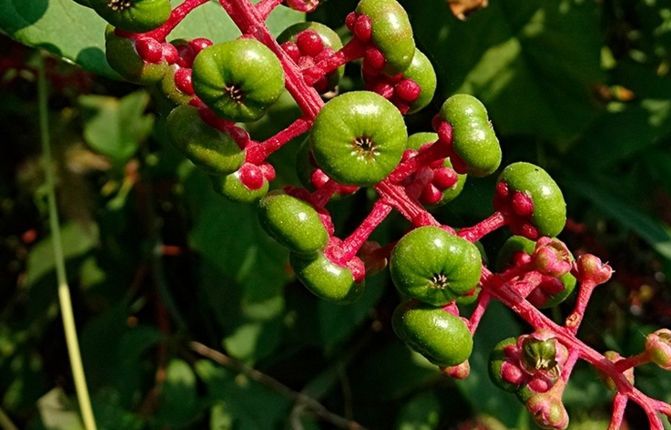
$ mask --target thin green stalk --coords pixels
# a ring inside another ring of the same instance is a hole
[[[55,180],[52,168],[52,161],[48,123],[47,89],[43,58],[39,55],[38,70],[38,93],[39,121],[44,165],[48,195],[49,220],[53,246],[55,264],[58,286],[58,293],[65,336],[76,391],[81,414],[86,430],[96,430],[96,425],[91,405],[82,362],[77,335],[69,288],[66,275],[55,192]]]

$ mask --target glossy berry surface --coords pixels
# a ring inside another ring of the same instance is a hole
[[[158,63],[146,63],[138,54],[133,41],[130,39],[116,35],[114,27],[108,26],[105,35],[105,54],[107,61],[111,67],[125,79],[132,82],[142,84],[151,84],[160,81],[168,71],[168,66],[166,62],[160,59]]]
[[[227,175],[214,175],[210,176],[214,191],[233,201],[244,203],[251,203],[257,201],[267,194],[269,187],[269,183],[265,178],[261,178],[261,186],[256,189],[251,189],[242,182],[240,169]]]
[[[371,37],[374,44],[381,52],[386,60],[384,68],[385,72],[392,74],[404,71],[410,64],[413,58],[415,47],[412,29],[407,13],[396,0],[361,0],[357,6],[356,13],[366,15],[371,21]]]
[[[196,165],[210,173],[227,174],[234,172],[242,165],[245,157],[244,153],[230,136],[207,125],[201,121],[196,108],[186,105],[174,108],[167,119],[167,127],[170,140],[173,144],[177,148]]]
[[[533,212],[529,218],[531,223],[538,231],[540,235],[553,237],[559,234],[563,229],[566,222],[566,206],[563,195],[556,183],[541,167],[525,162],[517,162],[506,167],[499,176],[498,182],[506,185],[508,196],[515,192],[525,193],[530,199],[533,205]],[[504,206],[505,201],[498,196],[500,203],[495,202],[495,206]]]
[[[416,48],[410,65],[403,72],[404,78],[408,79],[415,83],[419,89],[419,93],[417,97],[410,101],[409,109],[408,113],[411,114],[417,112],[427,106],[433,98],[437,84],[437,78],[433,67],[427,56]]]
[[[311,134],[311,148],[318,166],[333,179],[344,184],[363,186],[372,185],[384,179],[396,166],[400,160],[406,145],[407,136],[406,127],[402,116],[396,108],[387,100],[375,93],[363,91],[354,91],[335,97],[324,106],[316,118]]]
[[[453,127],[453,149],[457,156],[466,164],[468,173],[476,177],[486,176],[492,173],[500,166],[502,154],[498,139],[495,134],[484,106],[479,100],[472,96],[464,94],[457,94],[447,99],[442,106],[439,114],[440,118],[448,122]]]
[[[434,226],[424,226],[416,229],[406,234],[394,247],[390,260],[390,270],[393,282],[401,293],[417,300],[437,306],[444,305],[460,296],[465,295],[476,287],[480,279],[482,266],[480,253],[475,245],[463,239]]]
[[[139,32],[143,32],[154,29],[164,23],[170,15],[171,11],[170,0],[88,0],[88,4],[102,17],[112,25],[127,31]]]
[[[400,304],[396,309],[392,317],[392,325],[395,333],[410,347],[424,356],[433,363],[443,367],[456,365],[466,361],[472,352],[473,342],[471,334],[463,321],[458,317],[442,309],[412,301]]]
[[[204,49],[197,55],[193,65],[192,81],[195,92],[210,108],[223,117],[238,122],[245,122],[257,120],[265,113],[266,109],[276,101],[284,91],[284,74],[279,60],[266,46],[253,39],[237,39],[232,41],[219,43]]]
[[[355,282],[352,272],[347,268],[332,262],[322,253],[307,255],[303,255],[292,253],[290,256],[290,262],[297,277],[306,288],[320,298],[338,303],[349,303],[359,297],[363,290],[364,284]]]
[[[322,250],[328,242],[328,234],[322,223],[316,210],[306,202],[297,198],[280,192],[273,192],[264,197],[259,203],[259,215],[262,225],[271,236],[284,246],[296,253],[308,254]]]

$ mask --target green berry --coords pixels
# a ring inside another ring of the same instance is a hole
[[[433,98],[437,84],[437,78],[433,67],[429,59],[420,50],[416,49],[411,62],[407,69],[403,71],[404,77],[412,80],[419,85],[421,91],[418,99],[411,103],[408,115],[417,112],[427,106]]]
[[[378,94],[366,91],[355,91],[346,93],[336,97],[326,103],[316,118],[311,134],[311,146],[316,162],[328,176],[341,183],[362,186],[374,185],[386,177],[398,164],[405,149],[407,138],[407,133],[403,117],[393,104]]]
[[[489,120],[485,107],[479,100],[472,96],[464,94],[457,94],[447,99],[444,103],[439,114],[440,118],[449,123],[453,129],[453,150],[467,165],[468,173],[477,177],[487,176],[495,171],[501,163],[502,154],[498,139]]]
[[[268,181],[264,179],[262,187],[254,190],[250,189],[241,182],[239,170],[227,175],[210,175],[213,187],[216,192],[233,201],[245,203],[252,203],[257,201],[267,194],[269,187]]]
[[[341,49],[343,45],[341,40],[337,33],[329,27],[323,24],[316,22],[307,21],[295,24],[285,29],[277,38],[278,43],[283,43],[289,41],[296,42],[297,36],[301,33],[307,30],[317,33],[320,37],[325,47],[329,48],[335,52]],[[337,85],[344,74],[345,67],[341,66],[336,71],[331,73],[327,76],[328,86],[328,90],[334,90]]]
[[[453,200],[461,194],[465,185],[467,178],[467,174],[458,174],[458,180],[453,186],[445,190],[440,201],[432,206],[439,206],[447,203]],[[429,132],[420,132],[409,136],[407,144],[407,148],[417,150],[425,144],[434,142],[438,140],[438,136],[437,133]],[[446,167],[452,168],[453,166],[449,158],[446,158],[443,165]]]
[[[181,105],[189,103],[193,98],[192,96],[181,91],[175,84],[175,73],[178,69],[178,65],[173,65],[168,67],[160,85],[162,93],[166,96],[166,98],[176,105]]]
[[[356,8],[356,13],[365,15],[370,18],[372,27],[372,41],[382,53],[386,61],[384,71],[389,74],[394,74],[405,71],[412,61],[415,49],[415,45],[412,28],[407,14],[404,8],[395,0],[361,0]]]
[[[169,0],[88,0],[89,5],[103,18],[112,25],[127,31],[140,33],[148,31],[158,27],[167,21],[171,13],[171,6]]]
[[[304,254],[313,253],[321,250],[326,246],[329,236],[316,210],[307,202],[281,192],[271,192],[259,202],[259,214],[262,225],[270,235],[282,245],[288,248],[293,252]]]
[[[243,163],[245,159],[245,154],[228,134],[223,133],[206,124],[200,119],[197,109],[188,105],[182,105],[173,109],[167,119],[167,128],[171,143],[196,165],[209,173],[224,175],[236,171]]]
[[[462,238],[451,234],[436,226],[427,226],[414,229],[399,240],[392,252],[390,260],[390,270],[393,282],[400,292],[412,298],[437,306],[445,305],[460,296],[465,295],[473,290],[479,282],[482,268],[481,256],[476,246]]]
[[[169,67],[166,62],[162,60],[159,64],[147,63],[139,56],[132,40],[124,37],[116,36],[113,26],[107,26],[105,36],[106,45],[105,54],[109,65],[125,79],[132,82],[145,85],[155,83],[161,80],[168,71]]]
[[[538,230],[540,235],[553,237],[558,235],[563,230],[566,220],[566,205],[562,192],[554,180],[541,167],[525,162],[517,162],[506,167],[499,177],[498,181],[507,184],[510,193],[517,191],[525,193],[530,197],[533,203],[533,212],[531,216],[531,222]]]
[[[299,279],[307,289],[320,298],[331,301],[344,304],[349,303],[357,299],[362,294],[364,282],[357,283],[354,279],[351,271],[347,268],[331,262],[322,252],[316,254],[304,255],[293,253],[290,256],[290,263]]]
[[[257,120],[265,113],[266,109],[276,101],[284,91],[284,73],[280,62],[270,49],[257,40],[245,38],[212,45],[201,51],[194,60],[192,80],[195,93],[212,109],[220,115],[233,121],[248,122]]]
[[[529,255],[533,254],[536,246],[536,242],[522,236],[516,236],[508,238],[498,253],[495,266],[497,271],[501,272],[510,267],[513,263],[514,257],[519,251]],[[549,308],[557,305],[569,297],[575,288],[577,281],[575,277],[570,273],[566,273],[558,278],[564,287],[562,291],[548,297],[544,303],[538,304],[540,308]]]
[[[413,349],[421,354],[434,364],[444,367],[457,365],[468,359],[472,351],[473,345],[472,336],[465,323],[458,317],[442,309],[411,301],[400,304],[393,313],[392,322],[393,329],[397,336]]]

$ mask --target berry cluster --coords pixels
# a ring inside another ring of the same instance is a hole
[[[614,352],[598,353],[575,337],[593,289],[609,279],[613,270],[591,254],[574,257],[557,237],[566,223],[566,207],[560,188],[542,168],[525,162],[512,163],[500,172],[494,195],[494,214],[472,227],[455,228],[439,223],[426,208],[447,203],[458,197],[468,176],[482,178],[499,170],[502,151],[484,105],[470,95],[460,94],[448,98],[432,122],[433,131],[408,136],[404,117],[429,105],[436,88],[436,76],[429,59],[416,48],[408,15],[396,0],[362,0],[344,22],[352,37],[344,45],[336,33],[322,24],[309,22],[290,26],[275,40],[266,29],[265,19],[282,0],[219,0],[243,35],[234,40],[217,43],[204,39],[165,41],[172,30],[187,14],[208,0],[185,0],[172,10],[169,0],[77,0],[96,11],[111,24],[106,33],[106,54],[110,65],[129,81],[158,86],[175,105],[166,122],[173,145],[211,177],[215,191],[232,200],[258,203],[260,221],[271,236],[290,251],[290,262],[298,279],[314,294],[326,300],[348,303],[363,292],[366,276],[389,265],[392,281],[406,300],[398,306],[391,321],[396,334],[453,378],[467,378],[474,333],[492,298],[501,301],[534,328],[532,333],[501,341],[490,355],[491,378],[504,390],[515,392],[542,428],[565,429],[569,418],[562,403],[562,393],[578,359],[595,366],[615,393],[611,429],[619,429],[628,400],[635,402],[646,412],[652,429],[663,429],[659,413],[671,415],[671,405],[648,397],[633,386],[633,367],[650,362],[671,370],[671,331],[664,329],[649,335],[644,352],[624,359]],[[346,238],[337,237],[327,206],[332,197],[355,193],[362,187],[373,187],[379,197],[367,217]],[[241,124],[260,119],[287,89],[303,114],[282,131],[263,141],[254,140]],[[304,187],[290,186],[268,192],[276,173],[267,158],[291,140],[307,134],[296,163]],[[367,240],[373,231],[394,210],[410,222],[412,228],[396,243],[383,246]],[[483,262],[486,258],[475,243],[487,234],[506,226],[513,234],[500,251],[492,272]],[[364,89],[338,94],[338,83],[346,63],[360,60]],[[578,287],[575,308],[561,327],[538,310],[559,304]],[[288,7],[309,12],[319,5],[317,0],[286,0]],[[468,319],[460,315],[460,305],[475,304]]]

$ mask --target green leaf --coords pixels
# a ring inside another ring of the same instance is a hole
[[[84,7],[71,0],[0,0],[0,29],[18,41],[27,45],[41,47],[55,54],[80,65],[87,70],[104,76],[119,79],[118,74],[111,69],[107,63],[104,52],[104,31],[107,23],[91,9]],[[192,39],[198,37],[206,37],[216,42],[232,39],[240,33],[220,6],[215,2],[209,2],[196,9],[173,31],[170,37]],[[280,5],[270,16],[267,23],[274,36],[293,23],[304,21],[304,15]],[[172,0],[173,5],[179,4],[182,0]]]
[[[606,215],[637,234],[661,255],[667,259],[671,259],[671,230],[668,225],[656,220],[640,210],[628,204],[612,194],[607,190],[598,186],[596,181],[591,181],[583,179],[577,175],[572,175],[563,178],[561,182],[575,193],[586,199],[602,211]]]
[[[569,0],[549,2],[542,0],[515,1],[505,0],[490,2],[488,7],[472,15],[467,22],[458,22],[451,14],[444,0],[429,0],[420,2],[404,2],[411,17],[418,45],[427,53],[435,65],[443,97],[458,92],[470,93],[480,98],[487,107],[497,132],[504,134],[526,134],[557,141],[566,146],[590,121],[598,111],[591,95],[591,86],[603,79],[600,63],[601,43],[599,5],[591,1]],[[437,95],[435,103],[443,102]]]
[[[228,353],[235,358],[249,362],[257,361],[270,355],[279,345],[281,338],[281,331],[282,327],[279,321],[272,320],[265,322],[251,322],[245,323],[237,327],[231,335],[227,336],[224,340],[224,345]]]
[[[168,364],[166,371],[166,378],[161,391],[160,407],[156,414],[156,419],[161,423],[172,428],[180,428],[194,420],[195,416],[198,412],[198,400],[196,388],[196,378],[194,373],[190,366],[182,360],[176,359],[172,359]]]
[[[141,143],[147,138],[151,131],[154,123],[154,115],[144,113],[150,101],[149,95],[144,91],[137,91],[119,99],[114,97],[91,95],[84,95],[79,98],[79,103],[85,113],[84,137],[86,141],[93,149],[119,163],[124,162],[135,154]]]
[[[199,378],[205,382],[213,406],[210,417],[210,428],[218,430],[228,429],[245,430],[280,428],[283,419],[287,416],[291,402],[265,386],[253,381],[241,374],[236,374],[226,369],[219,367],[208,361],[202,360],[195,363],[195,371]]]
[[[61,226],[61,234],[63,254],[66,261],[73,258],[81,256],[91,250],[98,242],[98,233],[97,229],[90,226],[84,226],[78,223],[71,222]],[[52,238],[48,236],[35,245],[30,251],[28,258],[28,264],[26,285],[31,286],[55,269],[54,262]]]
[[[438,428],[442,406],[437,396],[432,391],[426,391],[419,394],[408,400],[399,411],[396,422],[395,429],[400,430],[430,430]]]

